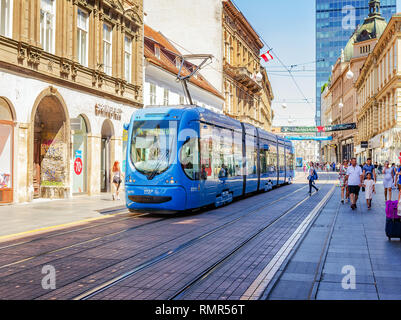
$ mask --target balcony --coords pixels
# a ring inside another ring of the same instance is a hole
[[[247,68],[242,66],[238,67],[234,67],[228,64],[225,64],[224,68],[226,72],[230,73],[233,77],[233,78],[244,86],[248,88],[249,91],[253,93],[257,93],[261,91],[262,90],[262,86],[256,81],[256,74],[252,74]]]

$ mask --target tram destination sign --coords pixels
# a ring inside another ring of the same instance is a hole
[[[281,127],[281,133],[307,133],[326,132],[341,131],[348,130],[352,130],[357,128],[356,123],[349,123],[345,124],[341,124],[324,126],[309,126],[311,127],[305,126],[285,126]]]

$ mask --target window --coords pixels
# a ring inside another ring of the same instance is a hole
[[[156,88],[155,84],[151,83],[150,86],[150,99],[149,104],[152,105],[156,105]]]
[[[201,136],[200,144],[201,154],[201,179],[204,180],[210,179],[214,179],[214,174],[212,168],[212,163],[213,141],[213,126],[202,123],[199,125],[201,126],[200,130]]]
[[[169,91],[168,89],[164,89],[163,102],[163,104],[167,106],[168,104],[169,106]]]
[[[112,76],[112,27],[107,24],[103,24],[103,56],[104,72],[108,75]]]
[[[200,163],[199,162],[199,147],[198,138],[193,138],[184,143],[181,149],[181,153],[180,158],[181,165],[186,175],[192,180],[199,180]],[[203,173],[202,179],[205,180],[206,174],[206,170]]]
[[[46,51],[54,54],[54,50],[55,50],[54,46],[55,32],[55,4],[56,4],[55,0],[41,0],[40,31],[40,41],[43,49]]]
[[[134,124],[132,133],[131,156],[131,160],[137,170],[143,174],[147,175],[149,180],[153,179],[157,175],[167,170],[175,159],[176,151],[177,132],[178,122],[176,121],[156,120],[150,120],[146,121],[136,121]]]
[[[131,78],[132,72],[132,39],[129,37],[125,36],[125,50],[124,54],[125,60],[124,64],[125,68],[125,80],[130,83],[132,82],[132,76]]]
[[[247,161],[246,168],[246,175],[250,175],[258,173],[257,172],[257,146],[256,137],[247,133],[246,136],[246,163]]]
[[[88,14],[83,11],[79,9],[78,8],[77,27],[77,58],[79,63],[85,66],[88,66]]]
[[[12,37],[12,9],[13,1],[11,0],[0,0],[0,35],[8,37]]]
[[[234,175],[237,176],[242,176],[243,174],[243,162],[242,143],[242,132],[237,132],[236,130],[234,133],[234,162],[235,166]]]

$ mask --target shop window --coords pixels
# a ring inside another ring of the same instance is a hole
[[[4,100],[0,99],[0,203],[7,203],[12,202],[13,188],[13,126],[12,115],[7,103]]]
[[[54,46],[55,30],[55,10],[56,0],[41,0],[40,21],[40,41],[43,49],[46,51],[54,54],[54,50],[55,50]]]

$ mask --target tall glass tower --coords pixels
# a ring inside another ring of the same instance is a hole
[[[321,88],[328,80],[331,74],[331,68],[335,63],[349,39],[357,28],[369,14],[369,2],[379,3],[382,15],[388,22],[392,15],[396,13],[396,0],[353,0],[316,0],[316,94],[316,125],[321,126]]]

